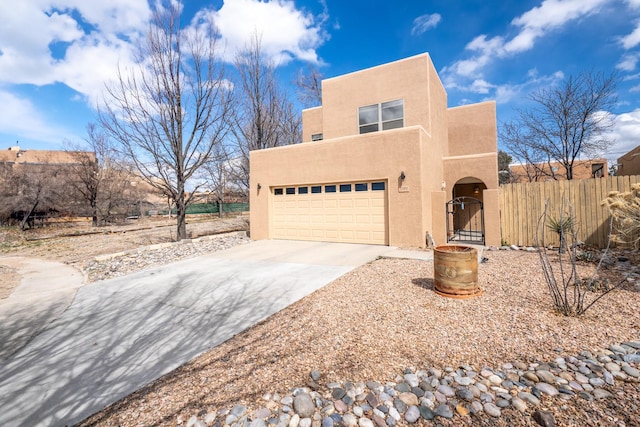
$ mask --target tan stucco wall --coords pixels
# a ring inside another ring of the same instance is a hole
[[[399,99],[404,99],[405,126],[421,125],[427,133],[431,133],[430,91],[436,84],[442,87],[427,53],[395,62],[329,79],[323,80],[322,85],[323,95],[323,138],[328,139],[359,134],[358,117],[358,107]]]
[[[424,148],[431,142],[429,137],[420,126],[322,141],[311,144],[302,144],[250,152],[251,180],[251,205],[250,218],[252,239],[267,239],[271,237],[270,208],[273,187],[310,184],[383,180],[387,180],[388,231],[388,244],[419,247],[424,245],[424,234],[426,230],[422,213],[424,180],[420,160],[423,156]],[[399,176],[402,171],[407,175],[402,187],[408,187],[408,192],[401,192]],[[256,190],[259,182],[261,190]],[[430,200],[427,204],[430,210]]]
[[[629,175],[640,175],[640,146],[638,146],[621,157],[617,159],[618,167],[618,176]]]
[[[323,133],[323,107],[316,107],[309,109],[303,110],[302,115],[303,133],[302,138],[302,142],[311,142],[311,135],[321,133]]]
[[[273,187],[376,180],[387,180],[388,244],[403,246],[425,246],[425,233],[430,232],[438,244],[446,243],[446,202],[450,199],[453,186],[462,178],[471,177],[482,182],[487,244],[500,243],[497,159],[497,135],[495,102],[489,102],[447,109],[447,94],[427,53],[395,62],[322,81],[324,105],[303,111],[303,142],[310,142],[312,134],[323,133],[323,141],[251,152],[251,234],[253,239],[270,239],[270,198]],[[404,100],[404,128],[359,135],[358,108],[397,99]],[[407,179],[401,184],[398,177],[403,170]],[[400,185],[408,188],[408,192],[399,192]]]

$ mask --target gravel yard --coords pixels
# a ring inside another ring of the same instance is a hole
[[[561,356],[577,355],[584,350],[606,349],[609,344],[640,339],[640,283],[638,279],[613,292],[579,319],[562,317],[554,313],[540,270],[537,254],[520,251],[489,251],[484,253],[489,261],[479,266],[479,282],[485,293],[479,298],[463,300],[443,298],[433,293],[433,263],[425,261],[381,259],[359,268],[232,339],[85,421],[81,425],[127,426],[176,425],[195,415],[202,415],[244,404],[255,411],[265,405],[264,395],[276,393],[283,397],[294,388],[307,385],[310,371],[320,371],[319,384],[367,381],[375,380],[383,384],[397,380],[407,369],[416,370],[456,368],[465,364],[478,371],[484,368],[499,369],[507,363],[549,362]],[[559,425],[638,425],[639,383],[631,379],[606,388],[616,397],[589,402],[578,398],[570,400],[544,396],[536,409],[550,409]],[[457,416],[451,419],[437,418],[444,425],[534,425],[530,410],[524,413],[509,407],[498,420],[485,415]],[[620,267],[633,268],[630,262],[611,267],[606,273],[613,282],[620,276]]]
[[[439,373],[441,383],[464,368],[481,379],[483,370],[493,373],[523,363],[531,370],[546,366],[548,362],[578,355],[586,349],[606,359],[620,357],[600,351],[613,344],[640,339],[640,278],[637,273],[640,252],[631,252],[603,271],[611,283],[616,283],[625,271],[637,271],[623,287],[614,291],[579,319],[562,317],[553,311],[536,253],[521,251],[484,251],[488,261],[479,265],[479,283],[485,293],[479,298],[464,300],[442,298],[433,292],[433,262],[382,258],[359,268],[187,364],[81,423],[85,426],[160,426],[195,425],[213,414],[220,425],[224,425],[227,411],[245,405],[250,416],[283,405],[277,400],[298,387],[318,388],[318,395],[331,398],[333,387],[375,383],[401,385],[405,373]],[[150,249],[148,245],[172,241],[172,224],[136,224],[126,227],[112,227],[90,235],[60,236],[60,232],[24,240],[6,234],[0,239],[2,255],[38,257],[65,262],[83,270],[89,280],[112,277],[185,257],[208,253],[248,241],[235,235],[219,239],[204,239]],[[511,405],[495,419],[482,410],[476,415],[452,414],[452,419],[437,417],[439,425],[539,425],[531,418],[534,410],[550,410],[558,425],[628,426],[639,425],[640,383],[634,377],[623,375],[614,384],[601,387],[613,397],[589,401],[578,397],[542,396],[538,405],[529,403],[523,413]],[[246,219],[233,218],[190,224],[191,238],[247,228]],[[17,281],[16,266],[0,259],[0,299],[7,296]],[[312,370],[321,376],[313,383],[309,383]],[[580,268],[585,272],[594,268],[590,264]],[[417,424],[432,425],[423,419]],[[320,419],[310,427],[320,427]]]

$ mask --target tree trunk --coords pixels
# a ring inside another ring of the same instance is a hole
[[[177,234],[177,240],[187,239],[186,224],[186,208],[185,203],[184,182],[178,182],[178,192],[176,200]]]
[[[28,212],[26,212],[20,224],[20,230],[25,232],[26,226],[31,215],[32,215],[36,208],[39,203],[38,199],[36,201]]]
[[[223,216],[223,205],[222,198],[219,197],[218,200],[219,218],[222,218]]]

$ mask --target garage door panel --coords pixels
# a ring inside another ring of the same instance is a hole
[[[387,244],[386,217],[386,191],[348,191],[331,193],[292,194],[272,195],[272,226],[274,238],[378,244]],[[336,188],[340,188],[340,184],[336,184]]]

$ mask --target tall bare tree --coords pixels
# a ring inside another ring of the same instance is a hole
[[[137,56],[137,70],[118,70],[117,82],[107,88],[107,95],[100,111],[100,122],[109,135],[118,142],[123,152],[133,163],[143,179],[175,203],[177,214],[177,239],[186,238],[186,209],[199,185],[194,181],[196,173],[209,159],[213,150],[224,138],[228,130],[228,86],[217,45],[219,38],[212,22],[196,22],[184,27],[180,23],[181,6],[170,0],[156,6],[146,39],[140,44]],[[190,194],[186,194],[187,183],[193,184]]]
[[[306,72],[301,69],[296,77],[295,84],[298,89],[298,97],[300,102],[306,107],[312,107],[322,105],[322,75],[317,68],[314,68],[308,65]]]
[[[249,42],[243,50],[236,55],[235,64],[239,81],[237,86],[240,92],[237,105],[233,119],[233,134],[236,148],[235,159],[231,162],[234,168],[234,174],[238,185],[245,189],[249,189],[249,155],[250,151],[298,143],[301,139],[301,118],[295,109],[286,92],[281,89],[275,71],[275,65],[266,58],[262,50],[261,37],[255,32]]]
[[[515,158],[530,166],[533,173],[550,174],[552,178],[558,179],[550,164],[555,161],[564,168],[564,176],[569,180],[573,179],[573,163],[580,157],[594,158],[603,154],[610,145],[614,142],[608,132],[614,124],[608,112],[617,102],[616,90],[618,75],[614,73],[607,76],[600,72],[591,71],[570,77],[555,87],[541,89],[528,97],[534,105],[529,109],[520,111],[517,118],[502,125],[501,138],[505,148]]]

